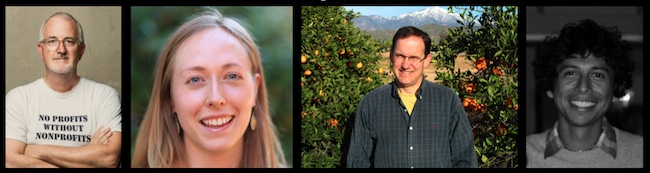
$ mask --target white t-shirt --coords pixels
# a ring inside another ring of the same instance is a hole
[[[121,132],[121,104],[118,93],[111,87],[104,84],[97,83],[89,79],[81,78],[77,86],[70,91],[65,93],[60,93],[55,91],[48,87],[42,78],[31,83],[17,87],[8,92],[6,96],[6,107],[5,138],[18,140],[28,144],[51,145],[74,147],[78,147],[83,146],[90,142],[91,137],[100,126],[109,127],[114,132]]]

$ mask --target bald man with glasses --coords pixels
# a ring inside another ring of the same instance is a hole
[[[63,12],[57,12],[50,16],[41,27],[37,48],[46,69],[45,76],[25,85],[17,87],[7,93],[5,115],[6,120],[5,133],[5,164],[7,168],[48,168],[71,167],[118,167],[120,162],[121,140],[121,105],[117,91],[108,85],[98,83],[86,78],[80,77],[77,73],[77,65],[85,51],[84,34],[80,23],[70,14]]]

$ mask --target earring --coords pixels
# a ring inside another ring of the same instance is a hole
[[[254,115],[254,107],[251,114],[250,125],[250,127],[253,132],[256,128],[256,119]]]

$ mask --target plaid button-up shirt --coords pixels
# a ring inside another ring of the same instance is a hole
[[[447,87],[424,80],[417,92],[417,99],[410,117],[400,99],[395,82],[376,89],[365,95],[358,107],[354,123],[347,160],[347,167],[390,167],[413,168],[431,168],[474,167],[478,165],[474,148],[472,129],[466,114],[458,96],[454,91]]]
[[[606,118],[603,118],[602,127],[603,130],[599,137],[599,139],[595,145],[595,146],[611,156],[615,159],[617,151],[616,139],[616,135],[613,128],[609,123]],[[554,155],[558,152],[565,147],[561,140],[557,129],[558,125],[556,122],[552,129],[547,133],[546,142],[547,140],[546,148],[544,154],[545,159]]]

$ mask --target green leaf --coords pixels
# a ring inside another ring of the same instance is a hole
[[[488,80],[490,84],[491,83],[497,83],[498,81],[498,77],[495,75],[490,75]]]
[[[496,52],[494,56],[495,57],[496,57],[500,55],[501,55],[503,50],[500,50]]]
[[[487,87],[489,96],[492,97],[494,97],[495,89],[492,85],[491,85]]]
[[[485,155],[482,155],[481,160],[483,163],[487,163],[488,159]]]

